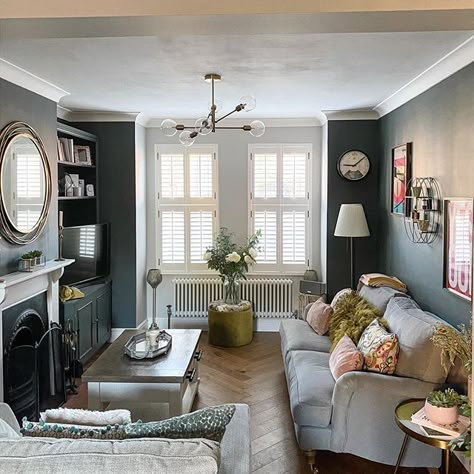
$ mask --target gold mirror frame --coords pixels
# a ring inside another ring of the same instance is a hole
[[[41,212],[39,220],[33,229],[26,233],[19,231],[9,217],[3,198],[0,195],[0,230],[4,237],[11,243],[19,245],[26,245],[36,240],[42,232],[47,221],[51,203],[51,193],[52,183],[51,172],[48,158],[45,147],[40,137],[32,127],[23,122],[12,122],[5,127],[0,133],[0,184],[1,181],[6,152],[9,146],[17,137],[21,136],[29,138],[35,145],[40,155],[43,165],[45,177],[45,196],[43,208]]]

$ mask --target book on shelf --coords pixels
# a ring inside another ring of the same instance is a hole
[[[65,156],[63,144],[58,137],[57,141],[58,155],[58,160],[61,161],[66,161]]]
[[[439,438],[442,439],[454,439],[466,432],[470,424],[470,418],[461,415],[460,414],[456,423],[446,425],[442,425],[432,422],[427,416],[423,407],[419,411],[412,415],[411,420],[414,423],[422,427],[425,432],[428,428],[432,434],[428,434],[429,437],[438,437],[431,432],[434,431],[441,433],[443,437],[449,436],[449,438]]]
[[[74,148],[73,139],[61,137],[62,138],[58,138],[63,145],[65,160],[65,161],[70,162],[74,162]]]

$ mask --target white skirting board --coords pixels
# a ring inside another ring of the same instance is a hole
[[[171,328],[177,329],[186,328],[190,328],[201,329],[207,332],[208,328],[208,318],[171,318]],[[280,324],[283,319],[271,318],[259,318],[254,320],[255,324],[254,329],[257,332],[278,332],[279,330]],[[166,318],[158,318],[158,324],[160,328],[164,329],[168,328],[168,322]]]
[[[122,333],[124,330],[133,329],[145,329],[146,327],[147,319],[146,319],[136,328],[112,328],[111,331],[111,336],[109,340],[110,343],[114,342]]]

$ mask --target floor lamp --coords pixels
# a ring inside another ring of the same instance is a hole
[[[334,236],[339,237],[345,237],[349,238],[350,244],[350,262],[351,284],[351,288],[355,289],[354,286],[354,265],[353,242],[353,238],[366,237],[370,236],[370,234],[366,218],[362,204],[341,204],[337,221],[334,233]]]

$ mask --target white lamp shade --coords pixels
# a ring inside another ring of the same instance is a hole
[[[335,230],[334,235],[340,237],[368,237],[370,234],[367,222],[362,204],[341,204]]]

